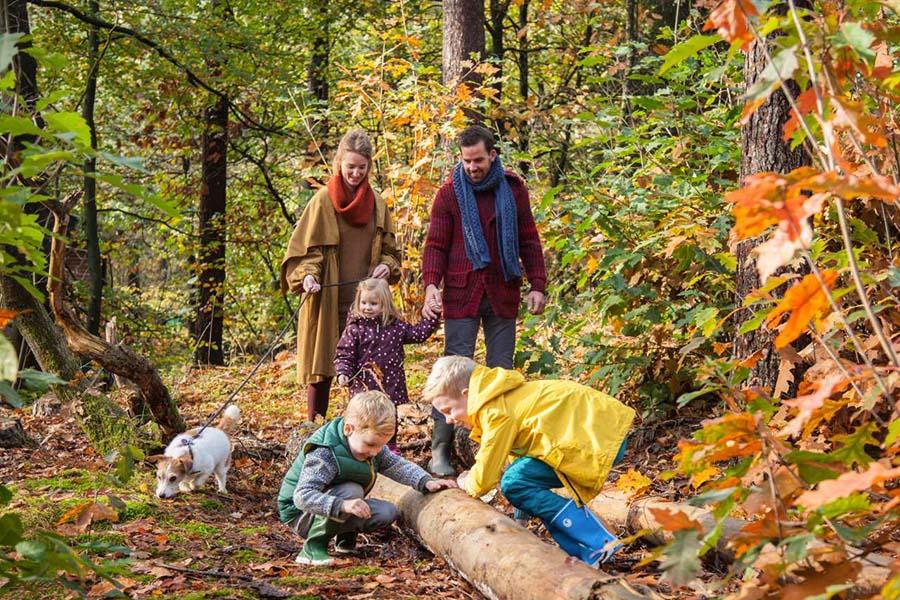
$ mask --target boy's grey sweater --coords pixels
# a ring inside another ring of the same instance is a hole
[[[338,472],[338,468],[331,450],[325,447],[317,447],[307,454],[293,495],[293,502],[301,511],[336,518],[347,516],[342,511],[343,500],[327,493],[326,489],[331,485]],[[433,478],[419,466],[393,453],[385,446],[377,457],[380,467],[379,474],[415,489],[420,492],[425,492],[425,484]]]

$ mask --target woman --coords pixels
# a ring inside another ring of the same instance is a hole
[[[342,138],[334,158],[333,174],[326,187],[318,191],[309,202],[293,232],[281,266],[281,287],[296,293],[305,292],[311,295],[304,303],[298,319],[297,344],[297,367],[299,384],[307,386],[307,416],[312,422],[316,415],[326,416],[331,383],[335,373],[333,363],[336,348],[354,297],[357,282],[368,277],[383,278],[395,283],[400,277],[400,260],[390,213],[381,197],[371,187],[368,180],[373,154],[371,142],[363,130],[350,130]]]

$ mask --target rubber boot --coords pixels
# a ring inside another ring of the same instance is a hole
[[[346,555],[355,553],[357,541],[357,532],[353,531],[354,532],[345,532],[337,534],[335,541],[334,552],[337,554]]]
[[[432,451],[432,457],[428,464],[428,471],[440,477],[448,477],[455,474],[455,469],[451,466],[450,459],[450,454],[452,445],[454,429],[453,425],[447,423],[445,417],[441,414],[433,411],[434,422],[431,447]]]
[[[299,564],[319,566],[333,565],[334,559],[328,555],[328,546],[330,541],[338,532],[340,524],[328,518],[319,515],[315,516],[306,536],[304,546],[294,561]]]
[[[310,384],[307,389],[307,417],[310,422],[315,422],[316,415],[320,415],[325,419],[328,407],[330,390],[333,378],[326,378],[319,382]]]
[[[622,545],[615,545],[606,550],[607,545],[618,540],[616,536],[612,534],[592,512],[585,507],[579,508],[572,499],[557,514],[550,522],[546,524],[548,531],[561,547],[571,555],[592,566],[596,566],[600,563],[608,561]]]

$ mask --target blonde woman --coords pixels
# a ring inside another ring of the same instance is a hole
[[[316,415],[326,416],[331,383],[335,373],[333,364],[335,349],[355,295],[355,282],[370,277],[396,282],[400,275],[400,259],[390,212],[379,194],[369,184],[373,153],[372,145],[364,130],[350,130],[343,136],[334,157],[333,174],[326,186],[317,192],[309,202],[294,230],[281,265],[282,291],[305,292],[311,295],[304,303],[298,318],[297,343],[297,370],[299,385],[307,387],[307,418],[314,421]]]

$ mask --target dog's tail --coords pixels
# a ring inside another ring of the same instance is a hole
[[[241,413],[239,409],[236,405],[232,404],[226,408],[219,421],[218,428],[228,433],[233,433],[236,429],[241,417]]]

